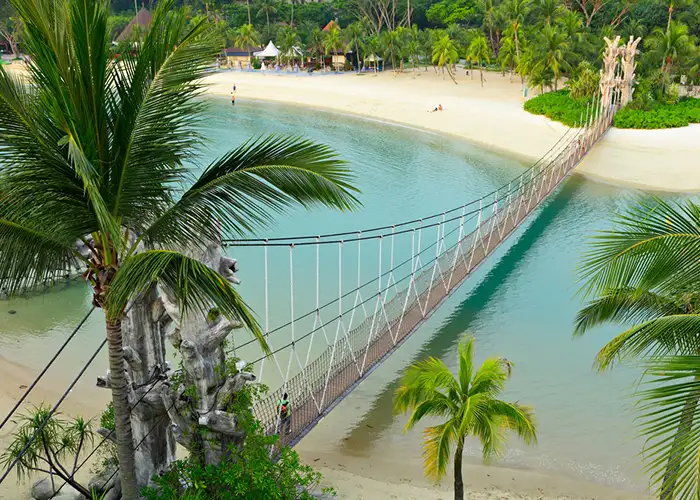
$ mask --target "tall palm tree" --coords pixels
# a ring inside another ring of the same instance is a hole
[[[387,30],[382,33],[381,41],[386,51],[390,55],[392,66],[392,70],[396,73],[396,66],[395,55],[400,51],[401,39],[401,33],[396,30]]]
[[[554,25],[564,13],[567,10],[560,0],[536,0],[535,7],[538,16],[543,19],[545,25]]]
[[[561,76],[562,70],[571,70],[568,60],[570,56],[569,44],[566,40],[566,35],[551,25],[545,25],[540,34],[537,45],[535,49],[538,62],[537,64],[541,66],[540,70],[547,70],[552,73],[554,82],[554,89],[556,92],[558,85],[558,81]]]
[[[532,0],[506,0],[503,5],[504,13],[511,27],[516,51],[516,57],[520,58],[520,43],[519,34],[523,24],[524,24],[530,11]]]
[[[296,58],[296,54],[295,50],[300,46],[300,39],[298,33],[292,26],[287,26],[280,29],[278,33],[278,45],[282,56],[286,63],[289,64]]]
[[[468,48],[466,57],[472,64],[474,63],[478,64],[480,72],[481,85],[483,88],[483,62],[490,63],[490,58],[491,54],[487,40],[483,33],[477,32],[476,36],[472,40]]]
[[[434,42],[432,53],[432,58],[433,64],[443,69],[443,78],[445,69],[455,84],[457,83],[451,71],[451,65],[456,64],[459,60],[458,50],[453,40],[446,34],[444,34]]]
[[[406,50],[411,60],[412,70],[412,74],[415,70],[417,57],[421,47],[421,41],[420,32],[417,25],[413,25],[408,32],[408,35],[406,43]]]
[[[483,17],[483,27],[488,30],[489,38],[489,43],[490,43],[494,53],[498,53],[498,43],[495,38],[494,33],[498,23],[498,0],[478,0],[476,4],[477,8],[481,13]]]
[[[177,250],[196,247],[224,232],[228,234],[246,234],[269,221],[271,214],[295,205],[310,206],[318,203],[346,210],[355,205],[347,169],[328,148],[304,140],[271,137],[244,144],[211,163],[198,175],[183,167],[200,152],[203,138],[198,131],[206,105],[200,98],[203,82],[219,49],[218,39],[207,20],[188,25],[186,11],[175,8],[174,0],[162,0],[155,9],[150,30],[145,33],[136,55],[124,52],[118,62],[111,58],[107,22],[109,7],[106,0],[12,0],[26,28],[25,49],[33,56],[28,64],[30,84],[0,69],[0,272],[2,287],[12,293],[41,284],[70,259],[87,267],[86,277],[93,291],[93,304],[104,311],[123,499],[138,499],[121,327],[127,302],[156,283],[175,296],[183,310],[199,310],[212,302],[224,316],[240,322],[266,347],[258,324],[239,295],[221,275]]]
[[[346,44],[346,52],[352,51],[354,54],[358,64],[357,71],[359,72],[361,66],[360,47],[364,46],[365,39],[367,34],[364,23],[356,21],[343,30],[343,37]]]
[[[612,322],[633,325],[606,344],[596,357],[596,364],[599,370],[609,369],[616,362],[638,357],[651,358],[652,364],[667,356],[698,356],[700,352],[700,295],[700,266],[697,254],[700,240],[700,207],[691,201],[672,205],[660,200],[639,203],[617,217],[615,230],[597,236],[580,269],[584,295],[593,299],[578,313],[575,335],[581,335],[601,323]],[[665,435],[674,436],[651,448],[644,457],[652,478],[652,485],[663,500],[697,498],[700,475],[697,465],[697,441],[691,446],[690,436],[700,433],[700,426],[697,413],[700,396],[699,379],[694,379],[694,390],[680,393],[672,406],[666,405],[664,412],[656,415],[667,414],[669,419],[663,422]],[[654,441],[663,436],[652,427],[642,426],[643,433]],[[692,493],[685,491],[692,481]]]
[[[271,39],[270,22],[270,13],[274,14],[277,10],[276,6],[276,2],[273,0],[259,0],[258,5],[258,9],[257,16],[261,18],[264,13],[266,19],[266,23],[267,37]]]
[[[515,50],[515,46],[513,38],[509,37],[503,37],[501,40],[501,46],[499,52],[498,59],[501,65],[502,72],[505,73],[507,67],[509,70],[511,82],[513,71],[517,62],[517,58]]]
[[[325,55],[331,55],[335,54],[339,51],[343,50],[345,46],[343,40],[341,29],[334,23],[327,32],[323,42]]]
[[[254,28],[252,24],[245,24],[235,31],[234,40],[235,45],[241,48],[247,48],[249,57],[249,65],[252,61],[252,47],[260,45],[260,35]]]
[[[425,417],[445,418],[444,423],[425,428],[424,465],[426,474],[439,479],[445,475],[449,464],[451,450],[455,448],[454,463],[454,500],[463,500],[462,459],[465,441],[469,435],[480,439],[484,461],[502,456],[508,431],[513,431],[528,444],[536,443],[536,430],[532,408],[498,399],[512,371],[513,364],[503,358],[490,357],[477,369],[474,363],[474,338],[469,338],[459,344],[458,373],[456,377],[441,360],[431,357],[415,363],[409,367],[400,386],[395,393],[394,410],[398,413],[412,412],[404,430],[410,430]]]
[[[325,36],[326,32],[323,31],[317,27],[316,27],[309,33],[307,46],[321,61],[322,66],[325,66],[325,61],[323,56],[325,53]]]
[[[651,54],[662,61],[661,66],[661,71],[666,73],[671,77],[674,64],[681,58],[690,52],[691,44],[687,26],[676,22],[671,22],[668,29],[665,31],[658,27],[653,31],[651,36],[645,40],[645,45],[649,50]]]

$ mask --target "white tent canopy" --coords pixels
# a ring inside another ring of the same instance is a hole
[[[279,57],[279,49],[274,45],[271,40],[263,51],[255,52],[254,55],[256,58],[275,57]]]
[[[367,62],[377,62],[382,61],[382,58],[376,55],[376,54],[372,54],[365,58],[366,63]]]

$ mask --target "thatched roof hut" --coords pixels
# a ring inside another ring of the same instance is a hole
[[[152,19],[151,13],[144,7],[142,7],[137,14],[128,24],[115,40],[119,42],[131,40],[134,26],[138,26],[142,30],[146,30],[150,26]]]

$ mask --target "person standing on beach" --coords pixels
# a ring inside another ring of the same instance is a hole
[[[277,401],[277,406],[280,416],[281,424],[280,431],[287,435],[291,434],[291,406],[288,398],[288,394],[285,392],[280,400]]]

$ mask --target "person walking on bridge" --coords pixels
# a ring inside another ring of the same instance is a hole
[[[279,430],[288,436],[291,432],[291,406],[288,398],[288,394],[285,392],[280,400],[277,401],[277,407],[280,415],[281,425]]]

